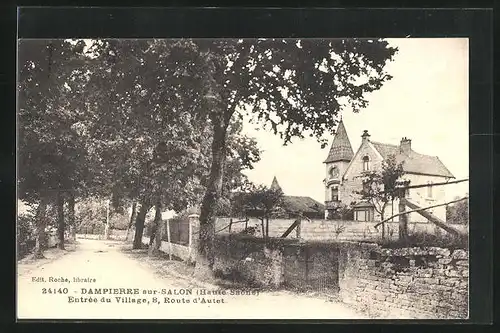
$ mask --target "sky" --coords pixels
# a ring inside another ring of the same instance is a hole
[[[403,136],[412,139],[412,149],[423,154],[438,156],[457,179],[468,178],[469,170],[468,90],[468,39],[460,38],[441,38],[427,39],[405,38],[403,39],[387,39],[391,46],[396,46],[399,50],[393,61],[387,64],[386,69],[394,78],[384,84],[381,89],[368,95],[369,105],[356,114],[349,110],[343,110],[342,117],[354,151],[360,146],[362,130],[368,130],[371,140],[391,144],[398,144]],[[251,181],[269,186],[275,175],[286,195],[309,196],[324,203],[324,187],[322,181],[325,177],[324,162],[334,135],[325,136],[329,139],[329,145],[322,150],[315,138],[297,139],[285,147],[279,137],[252,124],[244,124],[244,133],[256,138],[260,148],[264,151],[254,169],[245,172]],[[468,193],[468,182],[447,186],[446,195],[449,200]]]
[[[356,114],[347,109],[342,112],[342,117],[354,151],[360,146],[362,130],[368,130],[373,141],[398,145],[402,137],[412,138],[412,148],[417,152],[430,155],[438,156],[457,179],[469,178],[468,144],[468,40],[463,38],[438,38],[430,39],[404,38],[402,39],[387,39],[391,46],[396,46],[399,50],[393,61],[387,64],[386,69],[394,78],[385,83],[381,89],[368,95],[369,105]],[[252,182],[269,186],[275,175],[286,195],[309,196],[320,202],[324,202],[324,187],[325,169],[324,162],[334,135],[328,135],[329,145],[322,150],[315,138],[294,139],[292,144],[285,147],[279,137],[257,125],[244,124],[244,133],[256,138],[262,151],[261,161],[256,164],[254,169],[245,172]],[[468,182],[447,186],[447,199],[451,200],[457,196],[463,197],[468,191]]]

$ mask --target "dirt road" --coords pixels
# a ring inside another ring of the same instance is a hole
[[[33,319],[355,319],[364,317],[341,304],[320,299],[302,296],[287,292],[263,292],[252,295],[235,295],[236,290],[221,289],[215,285],[211,288],[194,285],[188,280],[171,276],[161,278],[150,268],[120,251],[123,246],[123,242],[79,239],[75,250],[53,261],[38,267],[29,267],[23,264],[18,264],[18,318]]]

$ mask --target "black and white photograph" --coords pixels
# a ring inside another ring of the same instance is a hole
[[[469,40],[465,38],[274,38],[115,38],[17,39],[17,318],[25,319],[469,319]]]

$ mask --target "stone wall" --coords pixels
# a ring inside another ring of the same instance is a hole
[[[291,289],[321,291],[330,294],[334,293],[338,291],[338,264],[339,260],[338,255],[339,253],[337,244],[331,243],[310,243],[289,244],[283,247],[283,272],[284,276],[283,281],[284,286]]]
[[[255,285],[267,287],[283,287],[295,290],[311,290],[331,295],[337,294],[340,300],[375,318],[422,319],[462,319],[468,317],[468,252],[463,250],[452,251],[441,248],[410,248],[390,249],[371,244],[350,242],[334,243],[309,242],[303,243],[292,240],[273,240],[266,243],[261,239],[249,236],[235,235],[217,235],[215,269],[225,278],[243,281]]]
[[[381,227],[375,228],[376,222],[345,221],[339,220],[303,220],[301,224],[300,233],[300,239],[307,241],[364,241],[377,242],[381,241]],[[215,225],[216,234],[239,233],[245,229],[245,226],[254,227],[256,231],[256,236],[262,237],[261,221],[255,218],[250,218],[247,223],[243,222],[241,218],[217,217]],[[171,242],[185,246],[189,246],[189,224],[191,224],[192,232],[192,242],[197,241],[198,237],[199,222],[196,215],[193,215],[185,221],[170,223]],[[427,222],[409,222],[408,227],[410,235],[417,233],[422,233],[439,236],[446,233],[434,224]],[[294,223],[295,219],[272,219],[269,223],[269,237],[281,237],[288,228]],[[385,240],[396,240],[398,237],[398,231],[399,227],[398,222],[387,222],[385,228]],[[452,225],[463,232],[468,233],[468,229],[467,225]],[[297,231],[295,230],[286,238],[297,238]],[[166,231],[162,240],[167,241]],[[235,222],[229,227],[231,218]],[[182,227],[178,226],[182,223]]]
[[[338,251],[335,244],[305,243],[300,243],[296,240],[290,239],[269,239],[267,242],[259,238],[245,235],[218,235],[216,239],[216,251],[214,269],[223,277],[230,279],[238,280],[255,285],[267,287],[278,287],[283,286],[294,289],[305,290],[329,290],[336,291],[338,287]]]
[[[376,245],[345,244],[340,247],[339,264],[339,295],[343,302],[347,303],[378,318],[439,319],[460,319],[468,317],[468,252],[461,250],[452,251],[440,248],[424,248],[384,249]]]
[[[222,277],[240,282],[245,282],[252,285],[270,287],[277,287],[283,284],[284,280],[283,265],[283,244],[274,244],[270,246],[264,240],[245,235],[217,235],[215,242],[215,254],[214,271]],[[292,240],[287,240],[283,242],[295,242]]]
[[[351,305],[375,318],[422,319],[462,319],[468,317],[468,279],[469,271],[468,252],[463,250],[452,250],[434,247],[422,248],[385,248],[375,244],[360,242],[313,240],[306,241],[292,238],[273,238],[266,240],[261,237],[230,233],[218,233],[215,240],[215,258],[214,269],[221,277],[257,286],[272,287],[285,287],[295,289],[311,289],[329,294],[336,293],[343,302]],[[199,222],[196,215],[191,215],[190,220],[193,236],[191,248],[182,246],[175,255],[189,261],[194,261],[199,228]],[[162,242],[161,250],[165,252],[174,251],[168,243]],[[144,238],[144,243],[148,242],[149,238]]]
[[[343,221],[339,220],[313,220],[311,221],[303,220],[301,224],[301,238],[305,240],[318,241],[322,240],[341,241],[377,241],[381,240],[381,226],[377,230],[374,226],[376,222]],[[269,237],[280,237],[290,226],[294,221],[294,219],[271,219],[269,225]],[[429,222],[414,222],[408,224],[409,233],[412,234],[418,232],[436,235],[441,232],[440,228]],[[397,222],[390,222],[386,224],[386,239],[397,239],[399,226]],[[230,218],[217,218],[215,229],[221,233],[229,233],[229,228]],[[260,223],[260,219],[250,218],[247,224],[250,227],[256,227],[258,237],[262,235]],[[238,233],[245,229],[245,223],[239,222],[231,225],[231,233]],[[454,227],[466,232],[468,230],[466,225],[454,225]],[[295,229],[287,238],[293,238],[297,237]],[[232,218],[233,221],[241,221],[241,219],[236,218]]]

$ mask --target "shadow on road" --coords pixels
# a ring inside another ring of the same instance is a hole
[[[17,261],[17,272],[18,276],[22,276],[27,274],[36,269],[42,266],[55,261],[59,259],[68,254],[75,252],[79,247],[80,243],[77,241],[72,241],[65,244],[65,249],[63,250],[56,248],[52,248],[45,250],[43,254],[45,258],[34,258],[34,255],[32,253]]]
[[[175,256],[170,257],[169,255],[161,251],[160,251],[153,255],[148,255],[148,251],[147,246],[144,245],[142,249],[132,249],[132,245],[128,244],[123,244],[120,251],[129,257],[151,268],[160,277],[165,278],[173,276],[177,278],[182,278],[187,280],[193,282],[195,266],[194,264],[190,264]],[[214,279],[207,281],[197,281],[201,285],[211,284],[215,288],[246,290],[256,290],[265,291],[270,290],[274,291],[281,290],[281,288],[264,288],[244,281],[238,276],[230,273],[224,274],[217,272]]]

